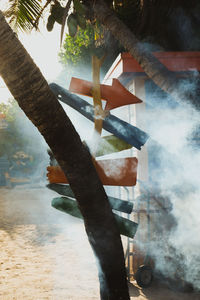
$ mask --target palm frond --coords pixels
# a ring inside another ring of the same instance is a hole
[[[10,25],[17,31],[19,29],[23,31],[30,31],[34,26],[35,28],[34,22],[40,13],[42,8],[41,5],[41,1],[39,0],[10,0],[10,5],[8,9],[4,12],[4,14],[9,20]]]
[[[38,24],[41,17],[42,17],[43,13],[46,8],[52,1],[53,0],[47,0],[45,4],[40,11],[40,15],[39,13],[34,22],[35,29],[36,28],[37,29],[38,28]]]

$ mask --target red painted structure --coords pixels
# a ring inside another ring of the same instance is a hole
[[[153,52],[153,55],[165,66],[171,71],[178,72],[185,72],[197,70],[200,71],[200,52]],[[134,75],[136,76],[141,75],[145,75],[143,70],[138,63],[131,54],[124,52],[117,57],[104,79],[104,83],[108,78],[117,78],[120,80],[126,80],[129,76]]]

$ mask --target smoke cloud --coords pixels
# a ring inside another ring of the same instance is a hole
[[[142,117],[145,119],[146,129],[151,138],[147,143],[147,147],[150,151],[149,156],[149,175],[150,191],[159,197],[163,197],[169,200],[172,206],[171,212],[162,211],[158,214],[151,215],[151,235],[149,248],[151,253],[155,260],[156,269],[158,270],[168,278],[182,280],[193,285],[195,289],[200,290],[200,275],[199,260],[200,238],[199,234],[200,230],[200,219],[199,217],[200,205],[199,197],[200,193],[200,179],[199,175],[200,165],[200,155],[197,142],[194,138],[194,132],[199,126],[199,113],[191,106],[187,104],[177,105],[170,97],[163,94],[155,87],[150,91],[146,90],[149,95],[146,104],[147,108]],[[191,89],[196,87],[194,79],[194,85],[183,86],[183,89]],[[156,207],[154,200],[151,204],[155,209]],[[145,248],[145,245],[141,243],[141,248]]]

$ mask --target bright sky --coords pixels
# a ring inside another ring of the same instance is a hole
[[[44,76],[48,81],[53,81],[57,77],[61,70],[61,66],[58,61],[58,54],[60,46],[60,35],[61,25],[55,24],[52,32],[48,32],[41,19],[40,26],[40,32],[33,31],[32,33],[28,34],[23,33],[19,33],[19,38],[37,65],[40,69]],[[0,103],[5,102],[11,97],[12,97],[1,77],[0,77]],[[2,7],[2,3],[0,3],[0,10]]]
[[[19,38],[40,69],[47,80],[52,80],[57,77],[57,76],[61,70],[61,66],[58,61],[58,53],[60,49],[60,35],[61,25],[55,24],[52,32],[48,32],[44,25],[42,28],[40,33],[34,31],[30,34],[20,34]]]

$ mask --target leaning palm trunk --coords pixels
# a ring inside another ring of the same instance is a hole
[[[56,159],[62,168],[69,181],[74,194],[77,200],[79,208],[83,216],[86,230],[90,243],[98,260],[100,280],[101,299],[105,300],[129,299],[125,268],[123,251],[119,232],[110,206],[105,192],[92,163],[90,155],[82,143],[72,124],[50,89],[46,81],[37,67],[6,22],[0,11],[0,73],[13,96],[27,116],[38,129],[55,155]]]
[[[199,110],[200,109],[199,94],[199,88],[197,88],[197,81],[194,86],[194,78],[190,78],[178,77],[172,72],[167,69],[163,64],[159,62],[153,54],[146,48],[144,44],[138,41],[134,34],[128,28],[116,15],[106,4],[104,0],[94,1],[92,0],[91,3],[92,3],[94,12],[97,18],[113,35],[121,44],[137,61],[148,76],[150,78],[162,89],[173,96],[176,101],[182,103],[189,103]]]

